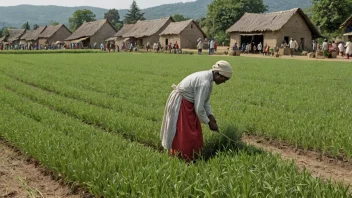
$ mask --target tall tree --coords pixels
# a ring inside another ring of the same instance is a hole
[[[218,32],[223,32],[225,31],[242,17],[246,12],[253,13],[262,13],[267,11],[267,6],[263,4],[263,0],[214,0],[208,7],[208,12],[206,18],[206,25],[209,31],[210,35],[214,36]]]
[[[131,4],[130,8],[125,16],[124,24],[132,24],[136,23],[139,20],[145,20],[144,15],[139,8],[135,0],[133,0],[132,4]]]
[[[39,28],[39,25],[38,24],[34,24],[33,26],[33,30],[35,30]]]
[[[74,12],[72,17],[69,18],[70,28],[71,31],[75,31],[76,30],[85,22],[89,22],[94,21],[96,20],[96,16],[92,11],[85,9],[81,10],[78,10]]]
[[[116,25],[120,20],[120,16],[118,10],[114,9],[110,9],[109,11],[104,14],[104,19],[108,19],[113,25]]]
[[[175,14],[172,18],[176,21],[174,22],[178,22],[187,20],[190,18],[186,18],[181,14]]]
[[[27,22],[23,24],[21,28],[23,29],[30,30],[30,26],[28,22],[27,20]]]
[[[311,0],[313,4],[313,15],[312,19],[315,24],[323,33],[332,33],[338,31],[341,24],[351,15],[352,5],[352,0]]]

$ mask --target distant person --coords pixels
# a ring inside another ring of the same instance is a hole
[[[147,52],[149,52],[150,48],[150,42],[148,41],[146,45]]]
[[[292,37],[291,40],[289,44],[290,50],[290,54],[292,58],[294,53],[294,52],[297,46],[296,47],[296,43]]]
[[[322,49],[323,51],[324,57],[328,57],[328,51],[329,47],[328,40],[326,39],[324,39],[324,41],[322,45]]]
[[[262,45],[261,41],[258,45],[257,49],[259,54],[262,53]]]
[[[202,55],[203,45],[203,43],[201,39],[198,39],[197,43],[198,55]]]
[[[345,51],[343,42],[340,42],[338,46],[339,51],[339,55],[343,57],[344,57],[344,53]]]
[[[352,44],[351,39],[350,37],[348,43],[347,41],[345,48],[346,46],[346,54],[345,52],[346,56],[346,60],[347,59],[351,58],[349,57],[352,56]]]
[[[209,50],[209,55],[213,55],[214,53],[215,47],[213,38],[212,40],[211,38],[209,46],[210,52]]]
[[[237,51],[238,49],[237,43],[235,43],[233,47],[233,51]]]

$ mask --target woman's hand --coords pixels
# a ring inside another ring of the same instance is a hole
[[[219,131],[218,126],[216,123],[217,122],[214,122],[210,121],[208,125],[209,125],[210,130],[215,131],[213,132],[218,132]]]

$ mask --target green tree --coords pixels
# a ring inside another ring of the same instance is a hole
[[[1,34],[0,33],[1,37],[5,36],[9,34],[9,30],[8,32],[9,27],[3,27],[1,31],[0,30]]]
[[[139,20],[145,20],[144,15],[139,8],[135,0],[133,0],[132,4],[131,4],[130,8],[125,16],[124,23],[127,24],[133,24],[137,22]]]
[[[118,32],[121,28],[122,30],[123,25],[123,24],[124,23],[120,22],[116,24],[115,23],[115,28]]]
[[[316,26],[324,33],[333,33],[338,31],[341,24],[351,15],[352,5],[352,0],[311,0],[313,4],[313,14],[312,19]]]
[[[70,28],[71,31],[75,31],[76,30],[85,22],[97,21],[96,20],[96,16],[92,11],[85,9],[81,10],[78,10],[74,12],[72,17],[69,18]]]
[[[50,25],[54,26],[59,25],[59,22],[55,21],[50,21]]]
[[[28,22],[28,21],[22,25],[21,28],[23,29],[30,30],[30,26]]]
[[[118,22],[119,24],[120,18],[120,16],[118,10],[114,9],[110,9],[109,11],[104,14],[104,19],[108,19],[110,22],[111,23],[115,26]]]
[[[189,19],[190,18],[186,18],[182,15],[180,14],[176,14],[172,17],[175,21],[176,22],[185,21]]]
[[[38,24],[34,24],[33,26],[33,30],[35,30],[39,28],[39,25]]]
[[[241,18],[246,12],[253,13],[262,13],[267,11],[267,6],[263,4],[263,0],[215,0],[208,6],[208,10],[206,18],[206,25],[209,31],[208,33],[213,36],[215,36],[217,32],[221,32],[225,31]]]

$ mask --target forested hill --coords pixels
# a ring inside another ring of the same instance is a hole
[[[107,9],[92,7],[72,7],[50,6],[43,6],[21,5],[20,6],[0,7],[0,28],[6,26],[21,27],[21,25],[27,21],[33,26],[33,24],[46,25],[50,23],[50,21],[56,21],[60,23],[68,24],[68,18],[73,14],[75,10],[82,9],[88,9],[94,12],[98,19],[102,19]],[[195,0],[197,1],[185,3],[167,4],[145,9],[143,11],[147,19],[154,19],[162,17],[171,16],[175,14],[181,14],[189,18],[198,19],[206,15],[207,7],[213,0]],[[298,7],[302,8],[306,8],[311,6],[310,0],[264,0],[264,3],[269,7],[269,12],[285,10]],[[126,14],[127,10],[120,10],[120,14],[122,17]]]

